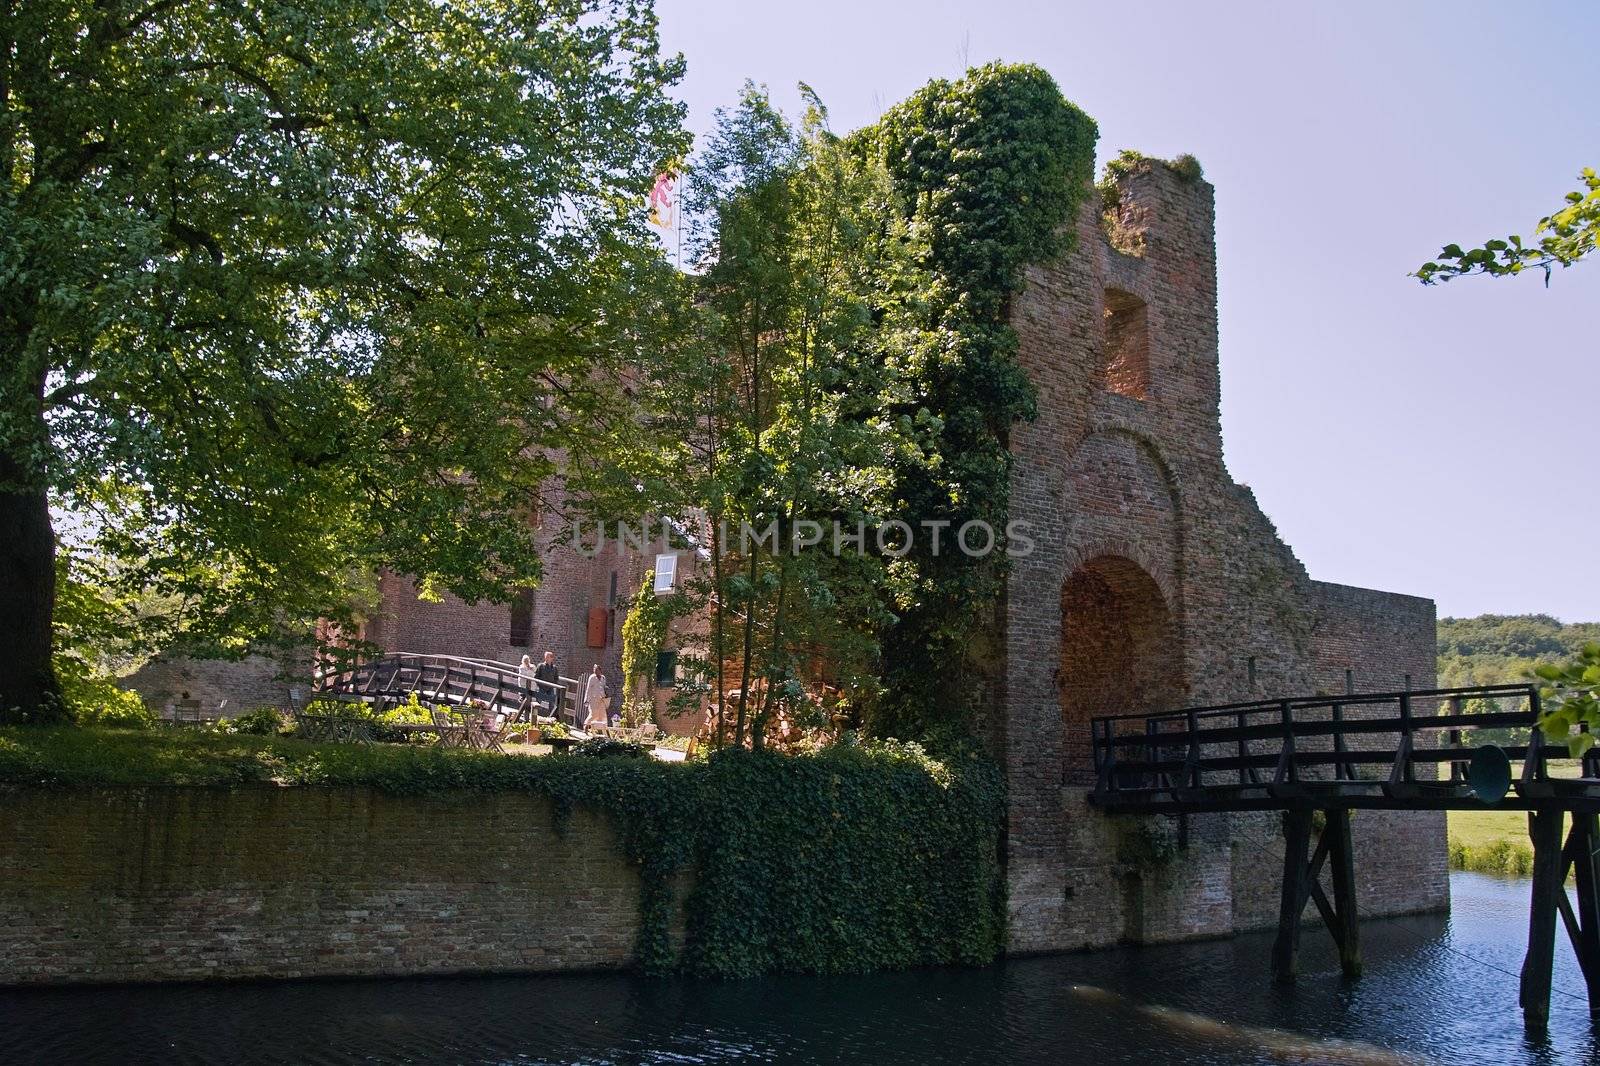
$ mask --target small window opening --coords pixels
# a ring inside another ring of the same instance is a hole
[[[1105,293],[1104,325],[1106,358],[1103,370],[1103,384],[1108,391],[1140,400],[1147,400],[1149,392],[1149,343],[1146,304],[1137,297],[1119,290],[1109,289]]]
[[[1247,668],[1248,682],[1252,687],[1257,683],[1257,661],[1256,657],[1252,656],[1247,659]]]
[[[674,650],[662,650],[657,653],[655,672],[655,685],[659,687],[675,687],[677,678],[677,666],[678,652]]]
[[[529,647],[531,642],[534,601],[534,591],[530,589],[517,590],[509,606],[509,621],[508,644],[513,647]]]

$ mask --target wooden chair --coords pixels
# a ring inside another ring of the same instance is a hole
[[[503,743],[511,728],[511,721],[509,717],[495,716],[495,725],[487,724],[483,715],[468,715],[465,720],[464,733],[465,746],[472,749],[504,753]]]
[[[437,737],[437,747],[466,747],[468,740],[468,727],[456,721],[448,710],[436,706],[429,709]]]

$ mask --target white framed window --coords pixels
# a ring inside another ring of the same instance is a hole
[[[658,554],[655,558],[654,580],[653,591],[659,595],[672,593],[675,589],[677,584],[677,557],[673,554]]]

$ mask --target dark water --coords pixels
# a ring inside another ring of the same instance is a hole
[[[1276,989],[1266,975],[1270,936],[1014,961],[985,970],[940,970],[840,979],[783,978],[734,983],[647,980],[620,975],[158,987],[0,993],[0,1063],[598,1063],[848,1062],[894,1064],[1024,1062],[1099,1063],[1549,1063],[1588,1061],[1599,1046],[1570,949],[1559,943],[1550,1033],[1536,1040],[1523,1034],[1515,980],[1526,937],[1527,883],[1457,873],[1451,915],[1377,921],[1362,926],[1367,975],[1357,983],[1342,980],[1324,930],[1307,924],[1298,986]]]

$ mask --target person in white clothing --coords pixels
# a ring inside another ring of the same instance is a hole
[[[610,698],[607,692],[606,680],[597,662],[585,681],[583,700],[587,715],[583,728],[605,727],[609,725],[609,710]]]

